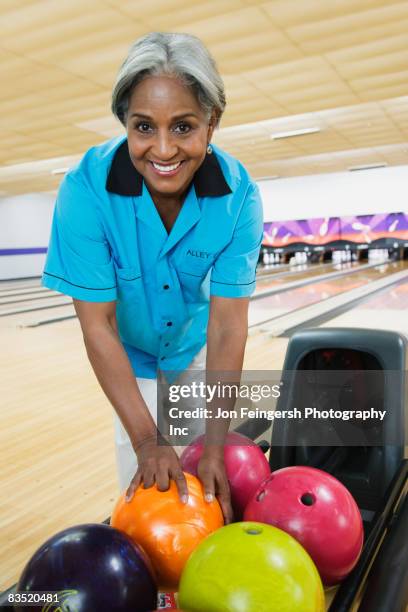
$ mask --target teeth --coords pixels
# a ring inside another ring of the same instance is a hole
[[[170,165],[164,166],[162,166],[156,163],[152,162],[154,167],[160,171],[163,172],[169,172],[174,170],[182,163],[180,162]]]

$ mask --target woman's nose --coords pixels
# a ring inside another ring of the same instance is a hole
[[[172,159],[177,154],[178,148],[176,143],[175,143],[173,135],[167,131],[160,131],[158,132],[154,143],[152,148],[154,155],[158,161],[166,161]]]

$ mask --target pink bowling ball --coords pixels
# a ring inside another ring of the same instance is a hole
[[[244,515],[244,520],[267,523],[281,529],[294,537],[306,550],[312,558],[325,585],[334,585],[346,577],[358,561],[363,543],[363,528],[361,515],[355,500],[345,486],[328,473],[315,468],[300,466],[292,466],[275,471],[258,489],[247,506]]]
[[[246,436],[233,432],[228,432],[224,449],[224,457],[226,472],[230,486],[231,498],[235,520],[241,520],[246,506],[259,486],[271,473],[268,461],[259,446]],[[204,436],[200,436],[185,448],[180,458],[183,470],[197,476],[197,467],[203,451],[204,441]]]

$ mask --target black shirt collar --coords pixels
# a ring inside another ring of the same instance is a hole
[[[130,159],[127,140],[125,139],[115,152],[106,183],[106,188],[108,192],[126,196],[140,196],[142,193],[143,181],[143,177],[136,169]],[[226,181],[220,165],[214,151],[211,155],[207,153],[203,162],[194,175],[193,181],[197,197],[218,196],[226,195],[232,192]]]

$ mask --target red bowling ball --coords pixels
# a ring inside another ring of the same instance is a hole
[[[278,527],[295,537],[303,546],[313,559],[320,573],[324,585],[336,584],[345,578],[357,563],[363,544],[363,527],[360,511],[352,495],[336,478],[321,470],[309,467],[295,466],[276,470],[258,489],[245,510],[244,520],[262,522]]]
[[[246,506],[259,486],[271,473],[268,461],[260,448],[250,438],[234,432],[228,432],[226,439],[226,444],[224,448],[224,460],[231,493],[231,499],[234,511],[235,520],[241,520]],[[203,451],[204,441],[204,436],[200,436],[185,448],[180,458],[183,470],[197,476],[197,467]]]

